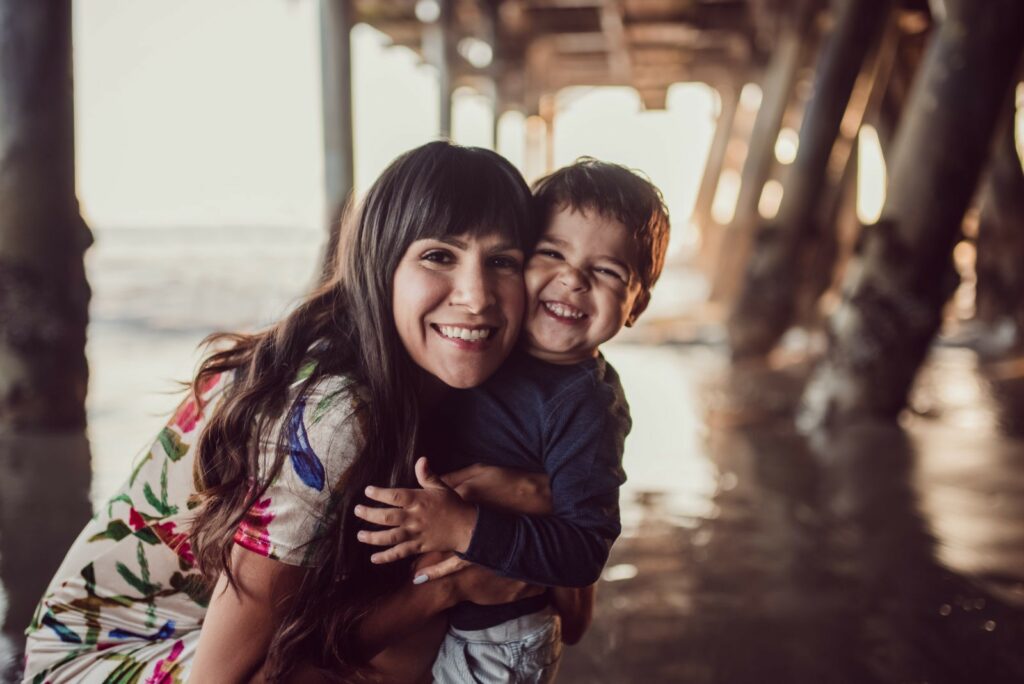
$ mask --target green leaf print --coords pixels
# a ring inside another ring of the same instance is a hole
[[[108,540],[119,541],[130,535],[132,532],[130,528],[123,520],[117,519],[108,522],[107,528],[102,532],[95,534],[87,540],[93,542],[104,540]]]
[[[170,428],[166,427],[158,435],[158,440],[170,460],[176,462],[182,458],[187,452],[189,448],[188,445],[184,444],[178,434]]]
[[[119,575],[130,585],[144,596],[150,596],[159,589],[159,585],[154,584],[146,581],[136,575],[123,563],[117,561],[116,568]]]
[[[103,659],[108,660],[121,660],[120,664],[105,678],[104,684],[137,684],[140,680],[148,663],[146,659],[138,660],[131,654],[123,654],[109,651],[99,656]]]
[[[148,451],[144,457],[140,459],[133,469],[129,481],[129,486],[133,486],[138,475],[144,465],[149,461],[153,459],[152,451]]]
[[[294,382],[300,382],[309,378],[317,367],[317,361],[311,360],[303,364],[300,368],[295,378]]]
[[[161,516],[169,516],[178,512],[178,507],[168,504],[168,462],[165,461],[162,468],[160,481],[161,495],[158,499],[148,482],[144,485],[143,492],[146,499],[154,509],[156,509]]]
[[[107,508],[107,513],[108,517],[112,517],[112,509],[115,503],[121,502],[126,503],[130,506],[134,505],[127,493],[123,493],[113,497],[108,501]]]
[[[317,424],[323,417],[327,410],[331,407],[338,396],[346,391],[343,389],[339,389],[324,396],[316,405],[310,419],[310,426]]]

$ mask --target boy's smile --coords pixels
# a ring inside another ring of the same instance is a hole
[[[612,337],[641,312],[646,304],[636,271],[636,244],[628,229],[618,220],[590,210],[584,212],[562,209],[555,213],[527,265],[525,276],[528,300],[524,334],[526,351],[537,358],[556,364],[576,363],[595,356],[599,345]]]

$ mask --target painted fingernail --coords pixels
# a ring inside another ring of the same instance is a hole
[[[361,541],[365,541],[367,537],[367,533],[363,531],[359,531],[358,533],[357,531],[357,539]]]
[[[366,495],[371,496],[372,496],[375,490],[376,489],[372,486],[367,486],[364,491],[365,491]]]
[[[360,515],[364,513],[365,508],[361,505],[356,505],[354,509],[355,514]]]
[[[416,576],[413,580],[413,585],[419,585],[424,583],[428,581],[429,577],[425,574],[421,574]]]
[[[372,563],[378,563],[379,561],[379,557],[376,555],[371,555],[370,559]]]

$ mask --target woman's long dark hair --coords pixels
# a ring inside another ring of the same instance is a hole
[[[524,251],[532,250],[537,228],[530,207],[530,192],[520,174],[505,159],[487,150],[434,142],[406,153],[392,163],[371,188],[361,206],[345,220],[334,273],[278,324],[255,334],[216,334],[208,341],[227,347],[206,357],[193,382],[194,393],[219,372],[235,372],[221,404],[214,409],[198,443],[195,476],[201,500],[191,533],[199,568],[211,583],[225,571],[231,579],[229,559],[237,526],[282,467],[288,450],[279,443],[271,470],[261,475],[257,445],[288,409],[289,387],[306,361],[316,361],[315,369],[298,395],[326,376],[345,374],[362,385],[366,402],[358,417],[365,433],[365,446],[332,491],[336,507],[323,541],[316,546],[315,566],[308,570],[280,630],[273,637],[265,668],[272,680],[280,677],[302,660],[340,676],[364,663],[355,636],[358,623],[374,602],[408,579],[408,564],[370,565],[370,548],[354,540],[359,522],[352,513],[366,485],[413,486],[419,409],[416,394],[420,372],[402,345],[393,318],[392,288],[395,269],[410,244],[419,239],[468,234],[484,235],[496,232],[509,236]]]

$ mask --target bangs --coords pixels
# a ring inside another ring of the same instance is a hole
[[[516,247],[526,252],[531,251],[537,240],[537,223],[533,218],[531,194],[528,187],[517,170],[506,160],[488,149],[449,146],[435,167],[416,180],[419,210],[409,215],[407,219],[419,224],[415,232],[419,239],[449,237],[462,235],[483,236],[498,234],[505,237]]]

